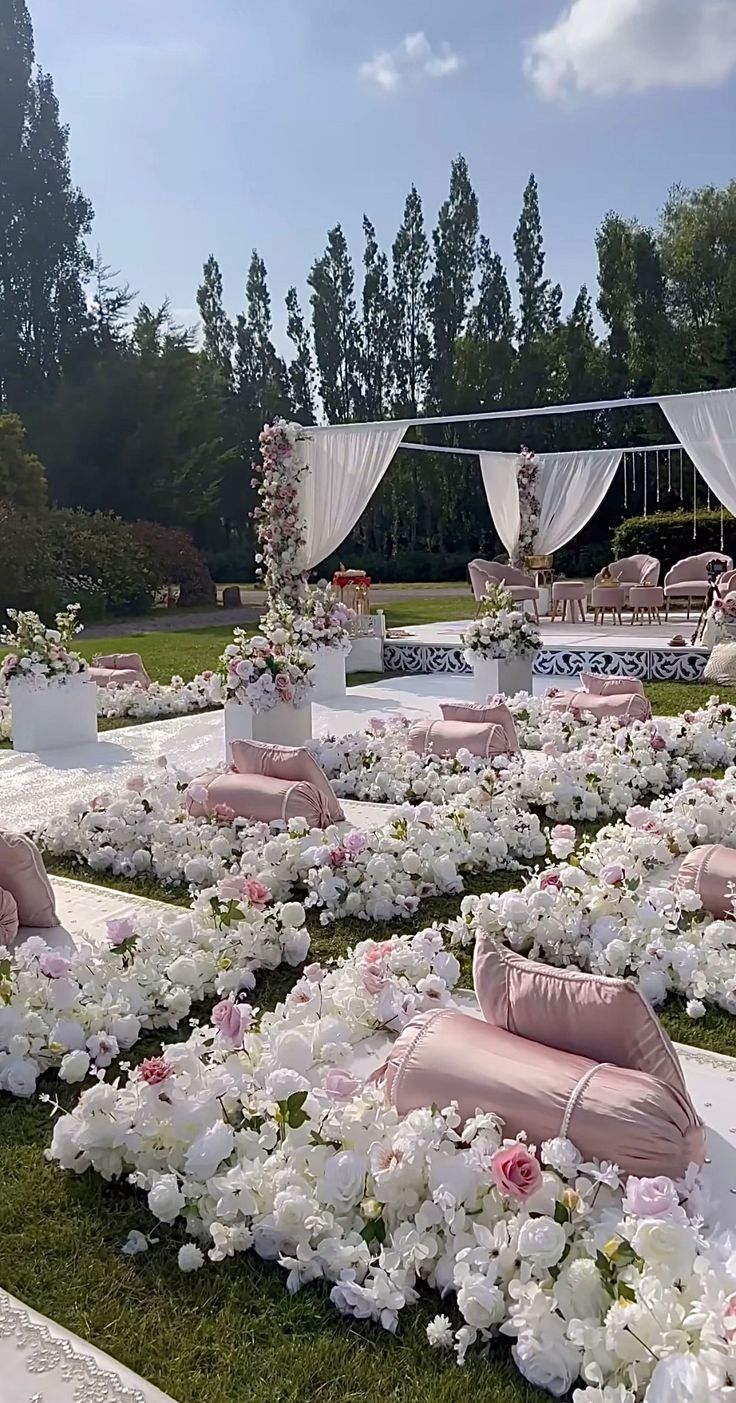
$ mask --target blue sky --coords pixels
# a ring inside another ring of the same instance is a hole
[[[736,0],[497,0],[174,0],[30,0],[38,60],[54,77],[64,120],[70,124],[73,175],[95,206],[94,242],[141,296],[155,305],[167,295],[184,320],[195,321],[195,293],[204,260],[212,251],[221,263],[230,313],[239,311],[250,250],[256,245],[267,263],[279,341],[283,324],[282,297],[292,282],[307,299],[306,277],[332,223],[343,223],[357,264],[362,252],[361,219],[367,212],[387,247],[394,238],[410,183],[418,184],[430,227],[446,191],[451,157],[464,152],[480,202],[482,228],[510,266],[523,187],[532,169],[539,181],[549,276],[562,282],[568,306],[582,280],[595,285],[594,230],[609,208],[652,222],[671,184],[723,183],[736,175]]]

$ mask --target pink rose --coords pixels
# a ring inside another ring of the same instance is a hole
[[[494,1182],[500,1193],[522,1202],[532,1196],[542,1182],[542,1172],[540,1164],[524,1145],[518,1143],[512,1146],[503,1147],[495,1152],[491,1160],[491,1170]]]
[[[212,810],[212,816],[224,822],[231,822],[236,816],[235,811],[228,805],[224,803],[215,804]]]
[[[322,1082],[322,1088],[334,1101],[345,1102],[352,1100],[361,1087],[361,1083],[348,1072],[343,1069],[334,1067],[328,1070]]]
[[[271,902],[272,898],[272,893],[268,886],[256,878],[250,878],[246,880],[244,894],[252,906],[259,908],[263,908]]]
[[[49,950],[39,958],[39,968],[41,973],[45,976],[51,979],[62,978],[68,974],[70,967],[69,963],[62,955],[55,951]]]
[[[376,997],[382,992],[386,982],[384,976],[369,968],[363,972],[363,985],[367,993],[372,997]]]
[[[638,830],[643,831],[647,824],[651,823],[651,815],[648,809],[640,805],[635,805],[628,809],[625,816],[627,824]]]
[[[604,866],[599,873],[599,879],[602,884],[609,887],[620,886],[624,880],[624,870],[620,865],[611,863]]]
[[[544,754],[551,757],[555,756],[559,753],[557,744],[554,742],[545,742],[541,747],[543,755]]]
[[[192,802],[206,807],[208,795],[207,787],[203,783],[193,782],[188,786],[187,795]]]
[[[722,1318],[726,1340],[730,1343],[736,1342],[736,1294],[732,1294],[724,1302]]]
[[[293,689],[292,684],[288,676],[284,673],[279,673],[275,680],[275,688],[277,695],[282,703],[291,704],[293,697]]]
[[[576,835],[576,829],[571,824],[556,824],[551,831],[551,838],[555,841],[561,840],[566,841],[575,841]]]
[[[109,794],[100,794],[92,798],[90,805],[91,811],[98,812],[105,809],[110,802],[110,798]]]
[[[717,782],[711,778],[707,777],[697,781],[695,787],[711,796],[715,795],[717,791]]]
[[[638,1178],[632,1175],[627,1180],[625,1197],[623,1201],[623,1212],[642,1218],[670,1218],[673,1214],[680,1215],[680,1206],[677,1191],[671,1179],[664,1176],[645,1178]]]
[[[131,917],[109,918],[106,923],[107,938],[111,947],[115,948],[134,938],[136,933],[135,920]]]
[[[543,890],[550,888],[559,890],[562,886],[561,877],[556,873],[548,873],[540,878],[540,889]]]
[[[374,716],[369,719],[369,729],[375,734],[379,735],[385,732],[386,728],[386,720],[380,716]]]
[[[364,851],[367,845],[367,836],[361,831],[356,829],[348,832],[343,841],[343,846],[346,853],[351,857],[357,856]]]
[[[139,1072],[141,1079],[150,1085],[161,1085],[174,1076],[174,1069],[161,1055],[143,1059],[140,1065]]]
[[[243,1017],[244,1010],[230,999],[225,999],[216,1004],[213,1008],[211,1014],[211,1022],[218,1030],[224,1042],[236,1048],[241,1043],[246,1024],[249,1020]]]
[[[650,742],[651,748],[656,752],[664,750],[667,748],[665,740],[660,733],[656,732],[651,736]]]
[[[382,941],[373,944],[365,957],[366,962],[370,965],[382,962],[392,949],[392,945],[391,941]]]
[[[330,865],[334,868],[344,865],[346,857],[346,849],[339,845],[329,850],[329,859]]]
[[[238,874],[234,874],[221,879],[217,886],[217,893],[219,898],[226,901],[234,900],[236,901],[246,896],[246,885],[247,879],[243,876]]]
[[[130,791],[141,794],[145,786],[145,780],[143,775],[135,775],[128,778],[125,787]]]

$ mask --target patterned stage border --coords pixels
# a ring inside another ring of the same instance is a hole
[[[605,675],[625,675],[649,681],[669,681],[692,682],[701,680],[708,650],[693,648],[677,649],[661,648],[649,649],[621,648],[581,649],[560,647],[544,648],[536,655],[534,670],[536,675],[553,678],[569,677],[588,670]],[[384,671],[391,673],[416,674],[468,674],[472,671],[465,659],[463,649],[459,646],[422,643],[387,639],[384,643],[383,657]]]

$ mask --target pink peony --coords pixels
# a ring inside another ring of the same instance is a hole
[[[45,976],[51,979],[61,978],[65,976],[69,973],[70,967],[69,962],[60,954],[53,950],[49,950],[39,958],[39,968],[41,973]]]
[[[245,883],[245,890],[244,894],[251,905],[260,909],[264,907],[270,903],[272,899],[272,892],[268,886],[256,878],[248,878]]]
[[[372,997],[377,997],[382,991],[385,986],[386,981],[384,977],[373,969],[369,968],[363,972],[363,985],[367,993]]]
[[[638,1178],[632,1175],[627,1180],[625,1197],[623,1201],[623,1208],[625,1212],[641,1218],[668,1218],[681,1211],[677,1191],[672,1180],[664,1176],[645,1178]]]
[[[141,1079],[150,1085],[161,1085],[174,1076],[174,1069],[161,1055],[143,1059],[140,1065],[139,1072]]]
[[[731,1294],[724,1302],[722,1318],[726,1340],[730,1343],[736,1342],[736,1294]]]
[[[609,887],[620,886],[624,880],[624,870],[620,865],[611,863],[604,866],[599,873],[599,879],[602,884]]]
[[[713,778],[706,777],[697,781],[695,787],[713,797],[717,792],[717,783]]]
[[[234,874],[221,879],[217,886],[217,893],[219,898],[225,901],[238,900],[246,896],[246,887],[247,879],[243,876],[239,874]]]
[[[361,1083],[348,1072],[341,1068],[333,1067],[328,1070],[322,1082],[322,1088],[334,1101],[345,1102],[352,1100],[361,1087]]]
[[[224,822],[230,823],[236,816],[235,811],[228,805],[224,803],[220,803],[213,806],[212,812],[212,816]]]
[[[500,1193],[522,1202],[532,1196],[542,1182],[542,1171],[539,1163],[524,1145],[518,1143],[512,1146],[503,1147],[496,1151],[491,1160],[491,1170],[494,1182]]]
[[[636,829],[642,831],[651,820],[651,815],[649,810],[643,806],[639,805],[635,805],[628,809],[625,816],[627,824]]]
[[[553,841],[563,840],[564,841],[575,841],[576,835],[576,830],[574,826],[569,824],[558,824],[553,827],[550,835]]]
[[[135,920],[131,917],[109,918],[106,923],[107,936],[109,943],[113,948],[118,947],[135,937],[136,931]]]
[[[244,1010],[230,999],[225,999],[216,1004],[213,1008],[211,1014],[211,1022],[218,1030],[224,1041],[233,1047],[237,1047],[241,1042],[248,1019],[243,1017]]]
[[[344,847],[339,845],[329,850],[329,859],[330,865],[334,868],[344,865],[347,854]]]
[[[280,673],[276,676],[275,683],[275,688],[277,695],[282,703],[289,704],[293,701],[293,686],[288,676],[284,673]]]
[[[348,832],[343,841],[343,846],[346,854],[353,857],[357,856],[364,851],[367,845],[367,836],[361,831],[356,829]]]
[[[562,886],[562,882],[558,873],[550,872],[541,877],[540,882],[540,889],[542,890],[550,888],[559,890]]]
[[[659,752],[667,748],[665,739],[660,733],[656,732],[651,737],[650,742],[652,750]]]

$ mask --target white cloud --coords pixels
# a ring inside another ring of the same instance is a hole
[[[437,79],[446,77],[458,72],[462,65],[461,57],[444,40],[435,50],[423,31],[406,34],[392,50],[380,53],[360,66],[360,77],[385,92],[391,92],[400,86],[422,78]]]
[[[736,0],[574,0],[551,28],[536,35],[527,46],[524,70],[543,98],[556,98],[573,91],[607,94],[623,91],[641,92],[656,87],[715,86],[736,70]]]

